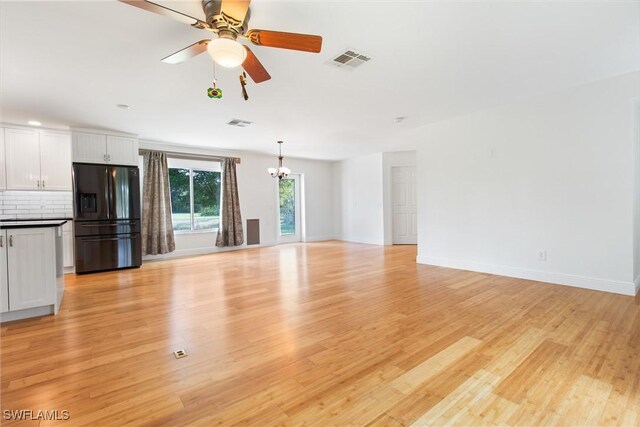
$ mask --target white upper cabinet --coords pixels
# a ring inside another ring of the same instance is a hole
[[[133,136],[127,136],[111,134],[105,134],[81,131],[73,131],[72,138],[72,156],[73,162],[82,163],[110,164],[119,165],[138,165],[138,139]]]
[[[6,168],[6,183],[7,189],[20,190],[39,190],[41,182],[40,179],[40,160],[39,131],[30,129],[19,129],[7,128],[4,130],[5,142]]]
[[[137,138],[116,136],[107,135],[107,159],[108,163],[119,165],[138,165],[138,143]]]
[[[72,132],[72,158],[73,162],[82,163],[107,163],[107,154],[106,143],[107,139],[106,135],[93,133],[81,132]]]
[[[42,131],[40,135],[40,157],[41,181],[41,189],[48,190],[55,190],[70,191],[72,187],[71,178],[71,146],[70,135],[66,134],[47,131]]]
[[[5,152],[4,133],[4,129],[0,128],[0,190],[6,189],[6,173]]]
[[[6,182],[4,187],[0,181],[0,188],[5,188],[9,190],[52,190],[71,191],[71,146],[69,133],[25,128],[5,128],[3,132],[4,140],[4,158],[0,157],[0,165],[3,165],[3,172],[6,172]]]

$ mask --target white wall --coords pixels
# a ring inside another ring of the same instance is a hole
[[[635,177],[634,198],[634,272],[636,292],[637,294],[640,289],[640,93],[634,103],[634,142]]]
[[[374,244],[384,244],[383,195],[383,159],[382,152],[341,161],[334,166],[337,182],[335,190],[340,200],[335,204],[339,206],[341,238],[347,241]]]
[[[384,235],[384,244],[389,245],[393,244],[393,223],[392,194],[392,168],[402,166],[416,166],[417,154],[415,151],[401,151],[399,152],[387,152],[383,153],[383,195]]]
[[[637,98],[640,90],[640,73],[636,72],[571,89],[553,96],[545,96],[510,107],[481,112],[426,126],[417,130],[423,142],[418,150],[418,262],[552,282],[628,294],[634,294],[634,273],[638,272],[637,252],[634,262],[634,201],[635,175],[633,98]],[[539,250],[546,250],[546,261],[537,260]]]
[[[277,155],[269,156],[256,153],[206,150],[175,145],[160,144],[150,141],[140,141],[140,148],[189,153],[239,157],[241,161],[237,168],[239,194],[243,224],[246,229],[246,219],[260,219],[260,234],[261,246],[278,244],[278,223],[277,212],[278,194],[277,179],[272,178],[266,171],[267,168],[277,166]],[[306,205],[305,231],[306,241],[337,239],[338,232],[334,225],[333,200],[333,162],[290,158],[285,156],[284,163],[295,173],[301,174],[304,181],[304,197]],[[200,233],[175,233],[176,251],[170,254],[158,256],[147,256],[143,259],[154,259],[214,252],[228,249],[215,248],[215,233],[210,232]],[[245,244],[237,248],[245,248]]]

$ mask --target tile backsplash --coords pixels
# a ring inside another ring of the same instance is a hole
[[[42,218],[73,217],[72,192],[46,191],[0,191],[0,219]]]

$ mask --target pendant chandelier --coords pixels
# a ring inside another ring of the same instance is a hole
[[[278,168],[268,168],[268,172],[273,178],[277,178],[280,180],[287,177],[291,172],[290,168],[283,167],[283,158],[281,150],[281,146],[284,141],[277,141],[279,148],[278,164]]]

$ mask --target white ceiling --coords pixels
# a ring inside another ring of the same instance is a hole
[[[218,82],[225,92],[222,100],[210,100],[205,94],[212,81],[213,63],[206,53],[179,66],[163,64],[159,59],[196,41],[208,37],[208,33],[116,1],[38,2],[0,2],[0,73],[2,121],[20,124],[34,118],[47,126],[75,126],[110,129],[139,134],[142,138],[201,147],[276,152],[275,140],[284,139],[285,155],[325,159],[341,159],[365,153],[415,148],[416,141],[406,138],[407,131],[423,124],[505,104],[528,97],[640,69],[640,10],[638,2],[519,2],[281,1],[253,0],[250,27],[323,35],[323,53],[313,54],[260,47],[252,48],[273,77],[269,82],[248,85],[250,101],[241,100],[238,79],[239,70],[218,68]],[[334,68],[325,63],[349,46],[374,57],[370,62],[350,72]],[[198,1],[162,2],[189,13],[201,13]],[[225,125],[232,117],[255,122],[248,128],[238,128]],[[402,124],[393,123],[397,116],[409,117]],[[120,103],[132,105],[130,110],[115,108]]]

